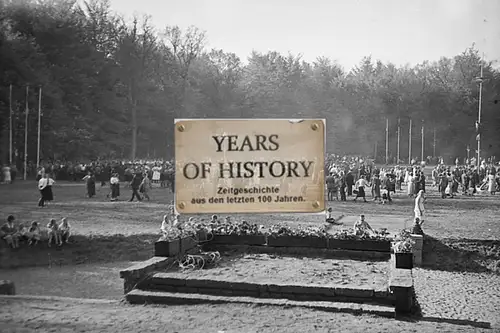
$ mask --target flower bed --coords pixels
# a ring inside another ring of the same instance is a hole
[[[207,231],[212,234],[210,242],[213,244],[236,245],[252,245],[257,246],[266,244],[266,235],[260,227],[255,224],[250,224],[244,221],[240,223],[213,223],[206,227]]]
[[[331,249],[339,249],[363,251],[390,252],[391,248],[391,240],[387,236],[386,232],[382,231],[376,231],[370,234],[366,233],[361,234],[357,234],[349,230],[343,230],[329,235],[328,248]]]
[[[327,248],[328,238],[327,239],[326,229],[322,228],[314,228],[312,227],[292,229],[286,226],[280,225],[275,225],[270,228],[268,232],[267,245],[273,247],[298,247],[321,248]]]
[[[196,223],[190,222],[182,224],[182,227],[173,227],[168,234],[162,237],[164,241],[180,239],[179,253],[183,253],[201,243],[208,242],[214,245],[239,245],[281,247],[293,247],[340,250],[390,252],[391,242],[385,231],[357,232],[351,229],[339,231],[332,233],[325,226],[319,227],[305,227],[291,228],[285,225],[274,225],[265,231],[262,226],[252,225],[244,221],[240,223],[215,221],[208,223]],[[167,245],[163,245],[164,249],[162,253],[172,253],[176,251],[165,250]]]
[[[390,252],[391,243],[385,232],[376,232],[373,234],[357,234],[352,230],[343,230],[332,234],[322,227],[309,227],[305,228],[291,229],[285,226],[274,226],[270,228],[267,245],[279,247],[301,247],[322,248],[348,250],[385,252]]]

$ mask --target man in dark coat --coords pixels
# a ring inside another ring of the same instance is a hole
[[[354,181],[354,177],[351,171],[348,171],[345,177],[347,188],[347,194],[348,196],[352,196],[352,188],[355,182]]]
[[[132,196],[130,200],[128,201],[132,202],[134,199],[134,197],[136,197],[138,201],[142,201],[142,199],[139,193],[139,189],[142,182],[142,178],[140,173],[135,173],[130,183],[132,191]]]

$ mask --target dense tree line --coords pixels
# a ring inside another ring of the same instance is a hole
[[[425,155],[433,155],[433,138],[436,131],[436,155],[464,157],[467,144],[475,149],[476,141],[475,121],[477,117],[481,57],[474,45],[453,58],[443,58],[436,62],[423,61],[420,65],[399,67],[366,57],[349,72],[329,59],[319,58],[313,63],[304,62],[300,56],[252,52],[246,64],[229,50],[208,50],[206,33],[194,27],[183,31],[178,27],[153,27],[148,17],[134,18],[128,21],[114,13],[106,0],[90,0],[80,7],[74,0],[0,0],[0,95],[1,161],[8,160],[9,85],[13,84],[14,145],[23,159],[26,84],[29,84],[29,160],[36,160],[38,86],[42,86],[42,158],[73,159],[104,157],[171,157],[173,150],[173,119],[177,117],[271,118],[318,117],[327,119],[327,148],[330,153],[363,154],[385,156],[385,123],[389,119],[391,155],[395,156],[398,119],[401,125],[401,157],[408,157],[408,120],[413,119],[413,138],[414,156],[420,156],[420,127],[423,121],[426,140]],[[484,76],[482,114],[484,155],[500,155],[500,74],[489,62],[483,62]]]

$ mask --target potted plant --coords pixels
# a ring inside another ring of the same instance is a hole
[[[387,233],[383,230],[379,231],[375,230],[371,233],[356,234],[356,233],[352,228],[347,230],[341,230],[333,234],[329,234],[328,247],[330,249],[337,249],[348,250],[363,251],[390,252],[391,244],[390,240],[387,237]]]
[[[321,248],[327,248],[328,241],[325,228],[310,227],[293,229],[286,226],[278,225],[274,225],[269,230],[267,241],[267,245],[273,247],[298,247]]]
[[[155,256],[166,257],[177,256],[180,252],[180,240],[179,238],[181,233],[179,229],[175,228],[171,228],[165,233],[163,233],[159,240],[155,242]]]
[[[192,228],[188,226],[184,226],[180,231],[180,235],[179,239],[180,245],[180,250],[179,250],[181,254],[185,254],[188,251],[194,248],[198,245],[197,236],[197,231]]]
[[[413,269],[413,246],[415,243],[411,236],[410,232],[406,230],[402,230],[396,238],[393,244],[393,248],[395,257],[395,264],[396,268],[407,269]]]
[[[212,229],[213,238],[212,241],[213,244],[236,245],[266,245],[266,236],[258,225],[254,224],[250,224],[244,220],[241,223],[227,223],[221,224]]]

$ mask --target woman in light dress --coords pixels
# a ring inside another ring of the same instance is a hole
[[[488,177],[488,192],[490,192],[490,194],[494,195],[496,191],[496,182],[495,175],[491,174],[489,174]]]
[[[7,165],[5,165],[2,170],[3,172],[3,182],[6,184],[10,184],[11,182],[11,170],[9,166]]]
[[[140,191],[148,201],[150,201],[150,197],[149,195],[150,191],[152,188],[151,180],[149,178],[147,173],[145,173],[144,172],[142,181],[140,185]]]
[[[152,178],[153,183],[158,183],[160,182],[161,172],[161,167],[160,167],[157,165],[152,168],[153,173]]]
[[[110,179],[110,185],[111,193],[107,195],[109,196],[107,197],[111,196],[111,201],[116,201],[120,195],[120,188],[119,177],[118,173],[113,173]]]
[[[415,200],[415,205],[414,209],[415,219],[419,219],[420,223],[420,225],[422,225],[424,221],[424,215],[425,209],[424,204],[425,198],[424,191],[420,190],[417,195],[416,199]]]
[[[412,173],[409,173],[407,180],[407,195],[410,197],[412,197],[414,192],[414,177]]]

